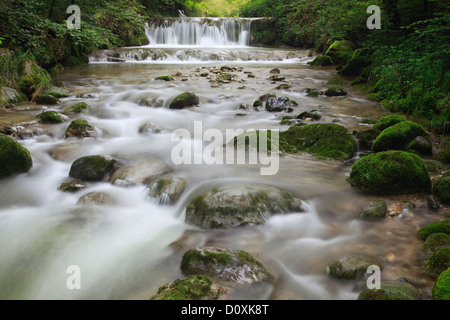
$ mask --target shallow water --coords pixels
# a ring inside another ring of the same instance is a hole
[[[367,200],[377,198],[352,189],[346,181],[354,159],[344,163],[317,159],[309,155],[294,155],[281,157],[279,172],[273,176],[261,176],[258,165],[174,165],[170,156],[175,143],[171,139],[171,132],[182,127],[193,133],[193,121],[202,121],[203,129],[288,129],[279,124],[282,115],[259,111],[243,111],[247,116],[236,117],[238,106],[243,103],[251,105],[262,94],[272,91],[298,101],[294,114],[315,109],[322,115],[321,123],[333,122],[344,125],[352,131],[363,128],[359,121],[364,118],[376,118],[384,114],[379,105],[365,99],[363,95],[348,87],[348,99],[305,97],[304,88],[326,89],[326,82],[336,74],[333,69],[307,66],[307,52],[296,50],[294,60],[236,61],[133,61],[114,63],[93,59],[90,65],[65,69],[58,79],[74,94],[61,100],[63,105],[49,108],[59,111],[83,100],[91,106],[89,112],[81,116],[101,131],[98,139],[66,140],[62,137],[69,122],[58,125],[28,125],[40,128],[39,134],[20,141],[32,154],[34,167],[27,173],[0,181],[0,295],[3,299],[148,299],[157,292],[158,287],[183,276],[178,268],[183,252],[195,246],[214,245],[247,251],[268,265],[276,275],[275,283],[253,288],[239,288],[228,292],[225,298],[252,299],[356,299],[364,283],[330,279],[326,273],[326,267],[344,255],[355,253],[377,258],[383,263],[382,280],[389,280],[405,277],[415,280],[426,299],[433,282],[424,275],[415,257],[422,243],[415,235],[420,226],[444,219],[427,208],[424,194],[398,197],[384,197],[388,204],[412,202],[416,205],[413,216],[400,215],[377,222],[365,222],[358,219],[358,211]],[[224,184],[245,182],[278,186],[293,192],[305,199],[307,211],[272,217],[263,225],[212,231],[199,230],[184,223],[184,210],[189,200],[203,190]],[[86,188],[74,194],[59,192],[58,187],[67,180],[71,164],[79,157],[93,154],[106,154],[128,161],[139,159],[158,159],[171,169],[170,174],[187,178],[189,185],[176,205],[162,205],[149,198],[147,186],[140,184],[126,187],[105,182],[88,183]],[[210,80],[197,74],[205,68],[224,65],[243,67],[243,71],[235,73],[240,81],[212,88]],[[184,91],[194,91],[200,98],[200,107],[172,111],[167,107],[173,97]],[[77,205],[80,196],[93,191],[108,192],[115,201],[110,205],[96,206]],[[69,290],[66,285],[69,275],[66,271],[70,265],[79,266],[81,271],[81,290]],[[273,90],[278,84],[267,80],[273,67],[279,68],[286,82],[293,86],[287,90]],[[10,111],[8,117],[18,122],[26,122],[41,111]],[[161,108],[139,106],[138,101],[146,97],[160,99]],[[172,82],[155,81],[154,77],[181,72],[188,80],[178,77]],[[160,132],[139,133],[140,127],[146,123],[161,128]],[[266,49],[233,49],[237,55],[254,51],[266,58]],[[90,94],[93,98],[75,98],[75,94]],[[256,78],[249,78],[245,72],[251,72]],[[182,237],[176,246],[170,245]]]

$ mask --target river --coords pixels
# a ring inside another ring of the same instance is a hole
[[[276,283],[252,289],[235,290],[224,298],[233,299],[356,299],[365,283],[332,279],[326,273],[327,266],[346,254],[363,254],[380,259],[383,263],[382,280],[391,280],[404,277],[417,281],[422,292],[429,290],[433,282],[424,276],[415,256],[423,243],[415,237],[419,227],[441,219],[428,209],[424,195],[384,196],[389,206],[410,201],[416,205],[413,215],[397,215],[375,223],[358,220],[358,212],[366,201],[377,197],[355,191],[346,181],[355,159],[343,163],[318,159],[308,154],[281,156],[279,172],[272,176],[262,176],[257,165],[173,165],[170,152],[176,143],[171,140],[171,132],[182,127],[192,132],[194,121],[201,121],[204,129],[288,129],[288,125],[280,125],[282,115],[263,111],[237,110],[240,104],[252,104],[261,95],[273,90],[278,96],[287,96],[298,102],[294,114],[315,109],[322,115],[320,123],[339,123],[352,131],[366,128],[360,121],[365,118],[378,118],[385,113],[378,104],[368,100],[345,80],[348,98],[307,97],[304,88],[327,88],[326,82],[336,75],[334,68],[312,67],[306,64],[312,59],[305,50],[249,47],[249,22],[235,24],[218,19],[208,26],[200,19],[175,26],[170,21],[148,29],[150,46],[116,49],[117,62],[111,62],[105,50],[93,54],[88,65],[65,69],[57,79],[73,93],[51,109],[59,111],[78,102],[87,102],[90,111],[80,116],[98,128],[99,135],[96,139],[74,140],[63,139],[68,123],[44,126],[31,121],[40,111],[33,106],[8,114],[38,133],[18,141],[32,153],[33,167],[28,173],[0,180],[0,299],[150,299],[159,287],[183,276],[178,268],[182,255],[189,248],[207,245],[221,246],[249,252],[271,268],[277,277]],[[271,217],[265,224],[226,230],[198,230],[184,222],[184,210],[189,201],[207,186],[218,186],[229,182],[265,184],[281,187],[301,195],[306,203],[306,212]],[[87,183],[86,188],[76,193],[60,192],[58,187],[67,180],[71,164],[79,157],[94,154],[108,155],[130,161],[138,159],[154,159],[165,164],[170,174],[184,177],[190,182],[176,205],[165,205],[149,197],[146,184],[118,185],[107,182]],[[238,80],[212,88],[209,77],[199,75],[210,72],[214,66],[242,67],[235,73]],[[185,91],[194,91],[200,98],[200,106],[181,110],[171,110],[166,107],[174,97]],[[107,192],[115,203],[95,206],[76,204],[81,195],[95,191]],[[81,290],[69,290],[67,267],[75,265],[81,270]],[[276,84],[268,79],[272,68],[280,68],[280,74],[292,88],[275,91]],[[139,106],[141,98],[152,98],[160,107]],[[177,74],[171,82],[154,80],[157,76]],[[139,131],[146,124],[158,130]],[[78,117],[70,114],[68,120]],[[182,236],[184,240],[173,245]]]

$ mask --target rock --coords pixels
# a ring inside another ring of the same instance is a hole
[[[284,81],[285,79],[285,77],[281,77],[277,75],[272,75],[274,76],[270,76],[267,80],[274,81]]]
[[[118,57],[114,57],[108,56],[107,59],[108,62],[112,62],[121,63],[126,62],[126,59]]]
[[[186,252],[183,256],[180,266],[181,271],[187,275],[203,274],[222,281],[229,281],[240,284],[247,284],[260,283],[271,280],[273,276],[270,271],[264,265],[249,254],[243,251],[212,247],[197,247]]]
[[[275,187],[260,185],[262,186],[231,185],[224,187],[216,188],[195,197],[188,205],[186,211],[186,222],[205,229],[224,229],[243,225],[256,224],[262,224],[272,215],[304,211],[302,201],[298,198],[284,190]]]
[[[38,95],[35,100],[35,101],[37,104],[54,105],[59,103],[59,100],[55,97],[51,95],[47,94],[43,95]]]
[[[253,107],[255,108],[259,108],[263,106],[263,102],[261,100],[257,100],[253,103]]]
[[[444,220],[444,221],[432,223],[421,228],[417,233],[418,238],[422,240],[426,240],[429,236],[435,233],[443,233],[449,235],[450,235],[450,220]]]
[[[59,188],[60,191],[67,192],[76,192],[86,187],[86,184],[83,182],[79,180],[72,180],[72,181],[64,183],[63,182]]]
[[[165,81],[169,82],[167,81],[174,81],[175,79],[173,77],[169,76],[160,76],[156,78],[154,79],[156,80]]]
[[[157,159],[147,159],[145,160],[138,161],[130,165],[123,166],[115,171],[111,178],[111,183],[115,185],[124,186],[131,186],[139,184],[148,184],[163,174],[167,173],[169,169],[163,162]]]
[[[95,155],[91,156],[87,156],[77,159],[72,165],[68,176],[86,181],[100,181],[113,172],[117,161],[111,158],[99,155]]]
[[[278,98],[269,98],[266,103],[265,105],[265,109],[269,112],[292,112],[294,107],[298,105],[295,101],[287,97],[280,97]]]
[[[435,196],[444,204],[450,205],[450,176],[446,176],[438,179],[434,182],[432,192],[434,196]]]
[[[323,94],[323,92],[318,90],[319,89],[311,88],[306,88],[304,91],[306,92],[306,96],[311,97],[318,97],[318,96]]]
[[[183,178],[177,177],[167,177],[165,178],[160,178],[155,182],[148,186],[150,191],[149,192],[149,196],[153,198],[157,198],[160,203],[167,204],[172,204],[176,202],[180,197],[184,191],[187,185],[187,180]]]
[[[306,152],[311,153],[321,158],[332,159],[344,161],[353,158],[357,148],[355,140],[347,128],[337,124],[312,124],[299,127],[298,126],[290,127],[286,132],[280,132],[280,146],[281,150],[289,153],[302,152]]]
[[[426,164],[427,169],[430,174],[437,174],[444,170],[445,170],[445,165],[440,162],[441,161],[433,160],[424,160],[425,166]]]
[[[440,274],[433,287],[432,291],[432,295],[434,300],[450,300],[450,268],[447,269]]]
[[[217,300],[225,290],[218,284],[214,282],[208,277],[204,275],[194,275],[184,279],[179,279],[169,284],[163,286],[159,288],[157,294],[150,299],[153,300],[178,300],[176,301],[185,300]]]
[[[268,93],[267,93],[259,97],[257,101],[266,102],[271,98],[276,98],[276,94],[271,92],[270,92]]]
[[[75,137],[78,138],[88,138],[96,136],[94,131],[96,129],[88,123],[87,120],[81,119],[76,119],[71,122],[67,129],[65,133],[65,138]]]
[[[218,73],[216,77],[216,81],[220,83],[231,83],[233,79],[233,75],[229,73]]]
[[[322,116],[317,113],[313,112],[302,112],[297,118],[297,119],[301,119],[306,120],[304,119],[310,118],[314,120],[320,120]]]
[[[319,55],[312,61],[308,62],[309,65],[316,66],[329,66],[333,65],[333,61],[332,60],[329,56],[325,55]]]
[[[345,40],[341,40],[339,41],[335,41],[328,49],[325,53],[325,57],[326,56],[330,57],[332,61],[336,64],[346,65],[347,63],[352,57],[355,46],[352,42]]]
[[[433,195],[428,195],[427,198],[427,202],[428,208],[435,210],[439,209],[441,206],[441,204],[438,198]]]
[[[30,96],[34,93],[41,84],[46,83],[51,79],[50,74],[44,69],[34,62],[30,60],[23,60],[20,64],[19,68],[20,76],[18,84],[19,87],[22,92]]]
[[[179,95],[175,98],[174,98],[170,104],[169,108],[172,109],[182,109],[188,107],[195,106],[199,104],[199,98],[192,92],[186,92]]]
[[[292,88],[292,85],[291,85],[285,83],[281,84],[274,88],[277,90],[286,90]]]
[[[393,114],[391,115],[385,116],[380,118],[376,124],[375,123],[374,129],[378,130],[380,132],[400,122],[406,121],[408,120],[404,117],[399,115]]]
[[[366,289],[360,293],[357,300],[421,300],[421,296],[419,292],[415,286],[407,282],[400,279],[393,281],[381,281],[381,289]]]
[[[376,219],[383,218],[386,216],[387,212],[387,206],[385,202],[386,201],[379,199],[381,200],[375,200],[371,201],[365,205],[363,209],[360,211],[359,216],[360,218],[371,219],[375,218]]]
[[[109,194],[104,192],[91,192],[79,197],[81,198],[77,201],[77,205],[113,205],[115,202]]]
[[[367,274],[367,270],[370,266],[375,265],[381,268],[380,264],[372,260],[367,259],[359,256],[349,256],[340,259],[336,262],[332,264],[327,267],[327,272],[331,277],[340,279],[353,280],[358,280],[363,278]]]
[[[56,124],[63,123],[64,121],[60,114],[59,114],[55,111],[45,111],[36,116],[36,120],[40,123],[45,124]]]
[[[340,70],[339,70],[338,74],[345,76],[357,76],[361,74],[364,69],[365,68],[369,66],[371,62],[369,58],[362,56],[363,57],[358,57],[350,59],[346,65]]]
[[[75,104],[70,107],[69,107],[64,110],[65,113],[74,114],[78,113],[82,113],[86,112],[89,106],[85,102],[82,102]]]
[[[431,254],[434,252],[438,251],[443,248],[446,247],[450,246],[450,235],[443,233],[433,233],[427,237],[425,242],[423,246],[422,247],[422,251]]]
[[[1,87],[0,90],[0,106],[4,106],[8,108],[12,107],[15,105],[28,101],[28,100],[27,96],[23,93],[16,90],[12,88],[6,87]]]
[[[372,145],[379,133],[379,131],[373,128],[368,129],[360,131],[356,134],[356,138],[358,139],[359,147],[360,149],[365,150],[370,150]]]
[[[50,95],[58,99],[67,97],[71,94],[70,93],[67,89],[59,87],[52,87],[47,91],[45,93],[46,95]]]
[[[444,247],[432,253],[430,257],[424,264],[426,271],[432,274],[437,275],[444,271],[450,267],[450,246],[444,246]]]
[[[32,159],[30,153],[27,149],[23,147],[17,142],[12,138],[4,134],[0,134],[0,178],[7,177],[17,173],[23,173],[27,172],[31,169],[32,165]]]
[[[343,88],[339,87],[330,87],[325,91],[325,95],[330,97],[335,96],[346,96],[347,94],[347,93]]]
[[[270,74],[280,74],[280,69],[276,68],[274,68],[270,70]]]
[[[354,187],[370,193],[391,194],[404,194],[418,192],[429,192],[431,188],[431,181],[425,165],[422,159],[418,156],[414,154],[402,151],[387,151],[368,155],[361,158],[353,165],[350,175],[347,181]]]
[[[446,141],[448,142],[442,146],[438,148],[433,156],[433,159],[436,160],[440,161],[447,164],[450,164],[450,142]]]
[[[372,150],[375,152],[390,150],[405,150],[410,143],[415,138],[419,136],[426,136],[427,134],[424,128],[418,124],[410,121],[403,121],[387,128],[380,133],[375,140],[372,146]]]

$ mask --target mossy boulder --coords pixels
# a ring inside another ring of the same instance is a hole
[[[372,150],[375,152],[390,150],[405,150],[411,142],[414,139],[419,136],[427,136],[425,129],[420,125],[416,123],[409,121],[403,121],[398,123],[383,130],[380,134],[375,140],[372,146]]]
[[[68,176],[86,181],[100,181],[104,179],[107,175],[113,172],[115,168],[116,160],[109,157],[98,155],[93,155],[91,156],[87,156],[77,159],[72,165]]]
[[[71,122],[68,127],[65,133],[65,138],[69,138],[73,137],[80,138],[89,138],[94,136],[94,132],[95,128],[91,125],[89,124],[87,120],[83,119],[76,119]]]
[[[316,66],[329,66],[333,65],[333,61],[332,60],[329,56],[325,55],[319,55],[312,61],[308,62],[309,65]]]
[[[419,229],[417,233],[418,238],[422,240],[426,240],[430,235],[437,233],[443,233],[449,235],[450,235],[450,220],[444,220],[444,221],[432,223],[425,226]]]
[[[380,199],[376,200],[374,200],[367,203],[364,207],[359,213],[359,217],[365,219],[378,219],[386,217],[387,211],[387,206],[385,201]]]
[[[51,77],[48,72],[33,61],[29,60],[23,60],[20,64],[19,69],[20,67],[20,76],[18,84],[19,87],[22,92],[30,96],[40,87],[44,86],[51,81]]]
[[[445,176],[436,180],[433,185],[433,189],[432,191],[434,196],[435,196],[444,204],[450,205],[450,176]]]
[[[302,200],[294,195],[282,189],[269,186],[237,185],[232,185],[215,188],[207,192],[196,196],[188,205],[186,211],[186,222],[205,229],[223,229],[245,225],[254,224],[262,224],[272,215],[304,211]]]
[[[5,87],[1,87],[0,90],[0,106],[3,106],[9,108],[14,106],[15,105],[25,102],[29,101],[28,100],[27,96],[23,93],[16,90],[12,88]]]
[[[359,256],[348,256],[340,259],[327,267],[327,272],[331,277],[340,279],[351,280],[358,280],[364,278],[365,275],[367,275],[367,270],[370,266],[375,265],[381,268],[381,264],[371,259],[367,259],[363,257]]]
[[[319,120],[323,117],[321,115],[316,112],[310,112],[306,111],[301,113],[300,113],[298,117],[297,115],[297,119],[301,119],[303,120],[308,119]]]
[[[346,96],[347,94],[347,93],[343,88],[339,87],[330,87],[325,91],[325,95],[330,97],[337,96]]]
[[[209,276],[214,279],[242,284],[247,284],[260,283],[271,280],[273,276],[269,269],[265,267],[262,263],[246,252],[238,250],[233,250],[224,248],[212,247],[197,247],[197,248],[189,250],[183,255],[180,267],[181,271],[187,275],[203,274]]]
[[[171,283],[163,286],[159,288],[157,294],[150,299],[153,300],[178,300],[176,301],[185,300],[215,300],[219,298],[220,294],[225,291],[219,284],[213,281],[208,277],[204,275],[194,275],[183,279],[178,279]]]
[[[434,300],[450,300],[450,268],[448,268],[448,269],[442,272],[439,276],[433,287],[432,291],[432,295]]]
[[[404,116],[393,114],[391,115],[385,116],[380,118],[376,124],[375,123],[374,129],[379,130],[380,132],[386,129],[387,128],[392,126],[400,122],[407,121],[407,120]]]
[[[0,178],[7,177],[17,173],[23,173],[27,172],[31,169],[32,165],[32,159],[29,151],[12,138],[4,134],[0,134]]]
[[[345,40],[341,40],[339,41],[335,41],[328,49],[325,53],[325,55],[330,57],[335,64],[337,64],[346,65],[348,61],[352,58],[353,52],[355,49],[355,44],[350,41]]]
[[[389,194],[404,194],[418,192],[429,192],[431,189],[431,181],[426,167],[422,159],[418,156],[414,154],[402,151],[387,151],[368,155],[361,158],[353,165],[350,176],[347,180],[352,186],[370,193]]]
[[[443,233],[433,233],[427,237],[425,242],[423,246],[422,247],[422,251],[425,252],[432,253],[450,245],[450,235]]]
[[[406,148],[407,151],[414,151],[422,155],[431,155],[432,153],[432,146],[431,142],[428,137],[418,136],[412,140]]]
[[[371,62],[369,58],[362,56],[354,58],[353,58],[349,60],[347,64],[340,70],[339,70],[338,74],[345,76],[357,76],[361,74],[364,69],[365,68],[369,66]]]
[[[44,93],[47,95],[49,95],[53,96],[58,99],[67,97],[71,94],[70,93],[67,89],[60,87],[52,87]]]
[[[58,104],[59,102],[59,100],[55,97],[53,95],[47,94],[43,94],[45,95],[39,95],[35,98],[35,102],[38,104],[53,105]]]
[[[173,99],[169,106],[170,109],[181,109],[198,105],[200,101],[198,97],[192,92],[186,92],[179,95]]]
[[[433,159],[436,160],[440,161],[444,163],[449,164],[450,162],[450,142],[447,142],[447,143],[443,145],[438,148],[433,156]]]
[[[154,79],[156,80],[165,81],[169,82],[167,81],[174,81],[175,79],[173,77],[169,76],[160,76],[156,78]]]
[[[430,174],[437,174],[444,170],[445,170],[445,165],[439,161],[435,160],[424,160],[426,166]]]
[[[273,97],[268,99],[265,105],[265,107],[266,111],[271,112],[292,112],[294,107],[295,107],[299,104],[297,102],[287,97],[283,96],[284,97]]]
[[[319,89],[313,88],[307,88],[303,91],[306,92],[306,96],[309,97],[317,97],[324,94],[323,92],[318,90]]]
[[[332,159],[344,161],[352,158],[356,152],[357,147],[356,142],[347,128],[337,124],[312,124],[299,127],[295,126],[290,128],[286,131],[280,133],[280,147],[283,151],[292,153],[299,152],[304,152],[311,153],[321,158]]]
[[[89,107],[87,103],[83,102],[79,102],[81,103],[77,103],[65,109],[64,112],[71,114],[82,113],[84,113],[88,108]]]
[[[55,111],[45,111],[36,116],[36,120],[40,123],[47,124],[54,124],[63,123],[64,121],[60,114]]]
[[[187,180],[183,178],[179,177],[164,177],[159,179],[150,185],[148,186],[149,190],[149,195],[150,197],[159,199],[160,203],[168,204],[172,204],[176,202],[180,197],[184,191],[187,185]]]
[[[398,279],[394,281],[381,281],[381,289],[366,289],[362,291],[358,297],[358,300],[421,300],[421,296],[417,288],[413,285],[402,279]]]
[[[363,150],[370,150],[373,143],[380,132],[377,130],[373,128],[369,128],[369,129],[358,131],[356,135],[357,141],[358,139],[359,148]]]
[[[446,246],[432,253],[430,257],[424,264],[426,271],[427,271],[433,274],[437,275],[444,271],[450,267],[450,246]]]

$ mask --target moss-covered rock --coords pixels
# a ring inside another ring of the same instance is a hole
[[[181,271],[187,275],[203,274],[219,280],[228,281],[240,284],[249,284],[265,282],[273,278],[273,276],[269,269],[265,267],[262,263],[249,254],[244,251],[213,247],[197,247],[186,252],[183,256],[180,266]]]
[[[28,100],[27,96],[23,93],[16,90],[12,88],[5,87],[1,87],[0,90],[0,107],[3,106],[9,108],[21,103],[25,102],[29,101]]]
[[[306,88],[304,91],[306,92],[306,96],[309,97],[317,97],[324,94],[323,92],[318,90],[319,89],[313,88]]]
[[[163,286],[159,288],[157,294],[150,299],[152,300],[215,300],[219,298],[220,294],[226,291],[221,286],[213,281],[208,277],[204,275],[194,275],[184,279],[179,279],[169,284]]]
[[[52,87],[44,93],[47,95],[49,95],[53,96],[58,99],[67,97],[71,94],[70,93],[67,89],[59,87]]]
[[[383,218],[386,216],[387,212],[387,206],[385,201],[381,199],[377,199],[379,200],[375,200],[368,202],[360,212],[358,217],[365,219],[376,219]]]
[[[308,119],[319,120],[323,117],[321,115],[316,112],[310,112],[306,111],[301,113],[300,113],[298,117],[297,115],[297,119],[301,119],[304,120],[310,118]]]
[[[72,114],[80,113],[84,113],[88,108],[88,104],[87,104],[84,102],[79,102],[81,103],[77,103],[65,109],[64,112]]]
[[[430,174],[437,174],[444,170],[445,170],[445,165],[440,162],[441,161],[433,160],[424,160],[426,166]]]
[[[8,177],[16,173],[23,173],[27,172],[31,169],[32,165],[32,159],[30,153],[27,149],[23,147],[17,142],[12,138],[4,134],[0,134],[0,178]]]
[[[87,181],[99,181],[103,179],[115,169],[116,160],[111,158],[99,155],[94,155],[92,156],[87,156],[77,159],[72,165],[69,174],[70,177]]]
[[[95,128],[91,125],[89,124],[87,120],[81,119],[76,119],[71,122],[68,127],[65,133],[65,138],[75,137],[78,138],[86,138],[93,137]]]
[[[79,180],[71,180],[73,181],[66,182],[61,184],[61,185],[59,188],[60,191],[65,192],[76,192],[86,187],[86,184]]]
[[[381,289],[366,289],[362,291],[358,297],[358,300],[421,300],[421,296],[417,288],[413,285],[401,279],[398,279],[394,281],[381,281]]]
[[[54,124],[63,123],[64,121],[60,114],[59,114],[55,111],[46,111],[41,113],[36,116],[36,120],[40,123],[47,124]]]
[[[173,77],[169,76],[160,76],[156,78],[154,79],[156,80],[165,81],[169,82],[167,81],[174,81],[175,79]]]
[[[423,246],[422,247],[422,251],[425,252],[432,253],[450,245],[450,235],[443,233],[433,233],[427,237],[425,242]]]
[[[351,42],[346,40],[341,40],[339,41],[335,41],[328,49],[325,53],[325,55],[330,57],[335,64],[337,64],[346,65],[347,63],[352,57],[355,47],[354,43]]]
[[[375,140],[372,146],[372,150],[375,152],[390,150],[404,150],[411,142],[415,138],[419,136],[426,136],[427,134],[424,128],[418,124],[410,121],[403,121],[398,123],[383,130],[380,134]]]
[[[329,56],[323,55],[319,55],[312,61],[308,62],[309,65],[316,66],[329,66],[333,65],[333,61],[332,60]]]
[[[356,142],[347,128],[336,124],[313,124],[299,127],[295,126],[290,128],[286,131],[280,133],[280,147],[282,151],[293,153],[294,152],[306,152],[311,153],[319,157],[344,161],[352,158],[356,152]]]
[[[231,185],[213,189],[197,196],[188,204],[186,211],[186,222],[207,229],[222,229],[251,224],[263,224],[271,215],[305,211],[301,199],[282,189],[269,186],[237,185]]]
[[[449,141],[445,144],[444,144],[437,149],[433,156],[433,159],[436,160],[449,164],[450,162],[450,141]]]
[[[418,192],[429,192],[431,188],[431,181],[426,167],[422,159],[418,156],[414,154],[402,151],[386,151],[374,154],[371,154],[361,158],[353,165],[350,176],[347,180],[352,186],[367,192],[383,194],[402,194]]]
[[[291,98],[286,97],[282,96],[284,97],[273,97],[268,99],[265,105],[265,109],[269,112],[292,112],[294,107],[295,107],[299,104],[295,101],[290,99]]]
[[[358,131],[356,135],[359,144],[359,148],[363,150],[370,150],[372,145],[376,138],[379,134],[379,131],[373,128],[369,128],[369,129]]]
[[[450,300],[450,268],[448,268],[448,269],[442,272],[439,276],[436,282],[433,287],[432,291],[432,295],[434,300]]]
[[[55,97],[53,95],[47,94],[43,94],[45,95],[39,95],[35,98],[35,102],[38,104],[53,105],[58,104],[59,102],[59,100]]]
[[[20,65],[20,76],[18,84],[19,87],[22,92],[30,96],[40,87],[42,87],[50,83],[51,79],[50,74],[46,70],[42,68],[36,63],[30,60],[23,60]]]
[[[325,91],[325,95],[330,97],[337,96],[346,96],[347,94],[347,93],[343,88],[339,87],[330,87]]]
[[[358,256],[348,256],[340,259],[327,267],[327,272],[331,277],[340,279],[351,280],[358,280],[363,278],[367,273],[366,273],[369,266],[375,265],[381,268],[381,264],[373,260]]]
[[[450,178],[449,176],[445,176],[436,180],[433,185],[433,189],[432,191],[434,196],[436,196],[441,202],[445,204],[450,205]]]
[[[450,235],[450,220],[444,220],[444,221],[432,223],[421,228],[417,233],[418,238],[422,240],[426,240],[430,235],[437,233],[443,233],[449,235]]]
[[[417,152],[422,155],[431,155],[432,153],[432,146],[431,142],[428,137],[418,136],[412,140],[406,148],[407,151],[413,150]]]
[[[407,121],[407,120],[404,116],[393,114],[391,115],[385,116],[380,118],[376,124],[375,123],[374,129],[378,130],[380,132],[386,129],[387,128],[392,126],[398,123],[403,121]]]
[[[361,74],[364,69],[365,68],[369,66],[371,62],[369,58],[362,56],[354,58],[353,58],[349,60],[347,64],[340,70],[339,70],[338,74],[345,76],[356,76]]]
[[[179,95],[173,99],[169,106],[170,109],[182,109],[188,107],[195,106],[199,104],[199,98],[192,92],[186,92]]]
[[[450,267],[450,246],[446,246],[432,253],[429,259],[424,263],[425,267],[426,270],[431,273],[437,275],[439,274]]]
[[[149,195],[150,197],[159,199],[159,203],[165,203],[172,204],[176,202],[180,197],[184,191],[187,185],[187,180],[183,178],[177,177],[164,177],[166,178],[161,178],[156,181],[149,186]]]

